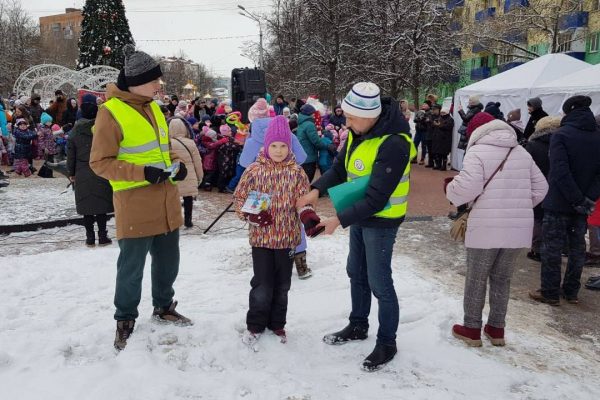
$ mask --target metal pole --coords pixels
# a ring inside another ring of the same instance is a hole
[[[259,20],[259,37],[260,35],[259,44],[260,47],[259,52],[259,59],[260,69],[264,69],[263,47],[263,36],[262,25]]]

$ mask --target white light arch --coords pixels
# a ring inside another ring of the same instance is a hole
[[[30,68],[21,74],[15,83],[13,90],[18,96],[22,95],[31,96],[35,92],[41,96],[43,102],[47,102],[54,97],[54,92],[59,89],[66,91],[66,94],[74,96],[78,89],[86,89],[94,91],[103,91],[107,83],[116,82],[120,71],[110,66],[91,66],[78,71],[72,70],[63,66],[51,64],[41,64]],[[72,90],[67,89],[69,86]]]

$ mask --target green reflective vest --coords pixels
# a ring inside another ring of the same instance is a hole
[[[366,140],[359,144],[355,150],[349,156],[354,134],[350,133],[347,138],[345,163],[349,182],[353,179],[371,174],[380,147],[390,135],[384,135],[384,136]],[[398,219],[405,216],[407,211],[409,188],[410,190],[410,183],[409,179],[411,166],[410,161],[418,154],[412,140],[408,134],[400,134],[406,139],[410,146],[410,152],[409,161],[403,173],[402,178],[390,198],[389,203],[391,206],[373,215],[382,218]]]
[[[121,128],[123,138],[121,142],[117,160],[128,162],[136,165],[149,166],[165,169],[172,165],[169,152],[169,144],[168,125],[158,105],[153,101],[150,106],[159,130],[158,141],[157,134],[152,125],[147,119],[132,107],[121,100],[116,98],[112,98],[102,105],[108,109]],[[149,181],[117,181],[109,180],[114,192],[149,186]]]

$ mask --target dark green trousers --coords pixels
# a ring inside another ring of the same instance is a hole
[[[116,289],[114,303],[116,310],[114,318],[118,320],[135,320],[139,315],[137,309],[141,299],[143,273],[147,254],[150,253],[152,259],[151,268],[153,307],[166,307],[172,302],[174,294],[173,284],[178,274],[180,258],[179,247],[179,229],[169,233],[142,238],[122,239],[118,241],[120,252],[117,265]]]

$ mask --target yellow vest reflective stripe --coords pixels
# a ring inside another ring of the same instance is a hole
[[[165,169],[172,165],[169,152],[168,125],[158,105],[154,102],[149,103],[158,127],[158,136],[151,123],[142,115],[131,106],[116,98],[112,98],[102,105],[108,109],[121,128],[123,138],[121,142],[117,160],[125,161],[136,165],[149,166]],[[144,181],[116,181],[110,180],[114,192],[149,186],[150,182]]]
[[[384,136],[366,140],[358,145],[351,155],[349,154],[352,144],[354,133],[349,133],[346,145],[346,157],[345,162],[348,181],[371,174],[380,147],[390,135],[384,135]],[[410,160],[417,156],[417,152],[412,140],[409,135],[401,134],[410,145],[410,151],[409,160],[398,185],[392,194],[389,201],[391,207],[383,210],[375,214],[375,217],[395,219],[406,216],[408,201],[408,196],[410,188]]]

